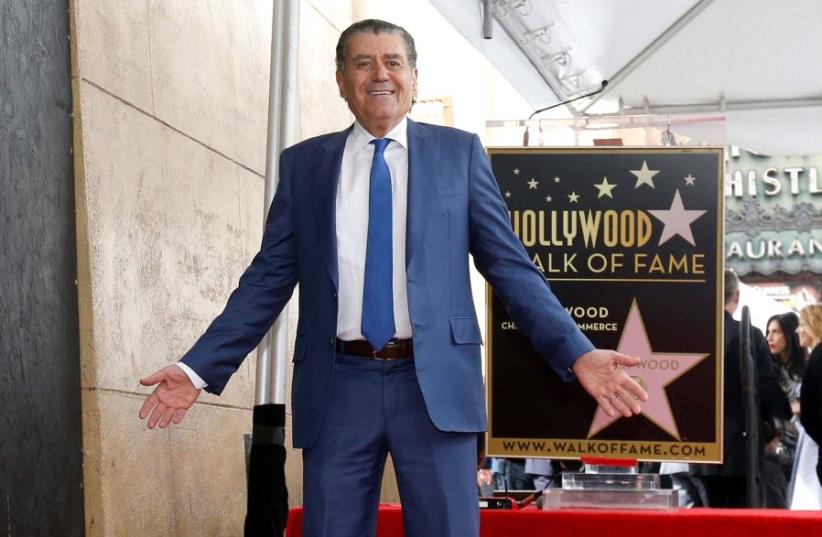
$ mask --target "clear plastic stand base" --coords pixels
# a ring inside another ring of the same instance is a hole
[[[546,489],[543,494],[541,508],[548,509],[582,508],[587,509],[616,509],[671,510],[678,507],[678,494],[676,490],[660,488],[659,474],[637,474],[636,462],[628,465],[585,464],[584,473],[570,473],[562,475],[562,489]]]

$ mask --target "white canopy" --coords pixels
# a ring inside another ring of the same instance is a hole
[[[709,143],[725,143],[745,147],[766,155],[822,154],[822,60],[822,0],[664,0],[490,0],[493,39],[484,40],[482,0],[431,0],[438,10],[506,76],[537,109],[598,88],[602,80],[609,80],[606,90],[594,98],[578,101],[566,109],[574,116],[606,114],[704,114],[725,116],[725,140],[703,140]]]

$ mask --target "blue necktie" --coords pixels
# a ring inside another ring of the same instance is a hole
[[[384,157],[384,152],[391,139],[381,138],[369,142],[375,145],[370,177],[368,234],[364,278],[363,302],[361,328],[362,332],[374,350],[381,350],[395,333],[393,310],[392,192],[390,172]]]

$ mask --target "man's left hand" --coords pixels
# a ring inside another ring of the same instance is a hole
[[[605,350],[595,349],[580,356],[574,363],[572,368],[582,386],[598,403],[603,410],[610,416],[615,416],[619,413],[626,417],[641,413],[640,401],[647,401],[648,396],[644,389],[631,377],[625,368],[632,367],[640,364],[640,359],[622,354],[612,350]]]

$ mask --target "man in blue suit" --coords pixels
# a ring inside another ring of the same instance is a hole
[[[365,19],[344,30],[337,45],[337,84],[357,122],[345,131],[309,139],[282,152],[278,190],[268,214],[262,246],[217,319],[178,364],[167,366],[140,382],[158,386],[139,412],[151,428],[180,422],[203,388],[218,395],[246,355],[257,345],[299,284],[299,320],[296,333],[292,398],[294,446],[304,451],[304,535],[340,537],[374,535],[381,479],[387,454],[391,452],[402,502],[406,536],[469,537],[479,535],[476,468],[477,435],[487,427],[481,368],[481,338],[469,282],[469,256],[506,304],[513,319],[562,378],[578,380],[609,414],[633,415],[648,396],[620,366],[636,366],[640,360],[611,351],[596,350],[568,316],[510,228],[506,209],[478,136],[454,129],[415,123],[407,118],[417,88],[416,52],[413,39],[403,28],[383,21]]]

